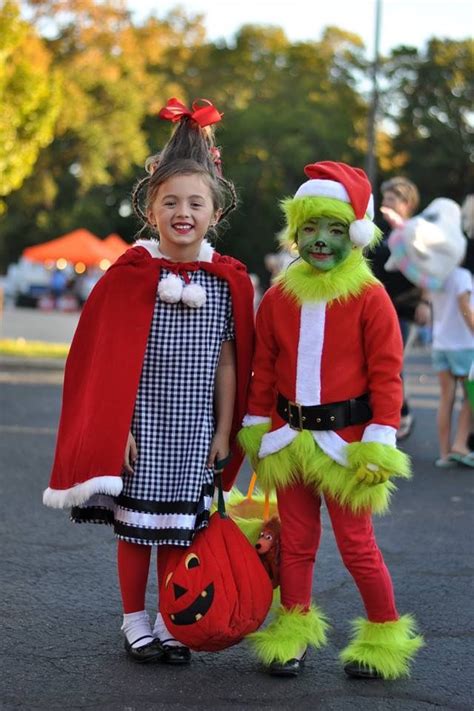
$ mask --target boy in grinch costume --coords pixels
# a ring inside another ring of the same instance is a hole
[[[325,161],[305,166],[306,182],[282,204],[287,223],[281,240],[297,246],[300,258],[285,270],[263,297],[257,316],[257,338],[248,410],[238,439],[255,467],[262,489],[276,488],[281,526],[281,606],[274,620],[263,630],[250,635],[258,656],[274,675],[297,676],[303,667],[307,646],[320,647],[325,643],[328,624],[322,611],[311,602],[313,568],[321,534],[320,507],[324,497],[341,557],[359,589],[368,617],[354,620],[354,638],[340,654],[346,673],[352,677],[393,679],[409,674],[410,660],[423,643],[411,615],[398,616],[390,576],[374,536],[371,514],[385,511],[394,488],[393,477],[410,477],[409,458],[395,447],[402,399],[401,373],[403,350],[396,314],[386,291],[372,274],[361,250],[381,237],[373,222],[373,199],[366,173],[343,163]]]

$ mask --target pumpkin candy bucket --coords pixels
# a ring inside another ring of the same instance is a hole
[[[217,651],[238,643],[248,634],[258,629],[267,616],[272,600],[272,585],[255,549],[233,521],[226,515],[222,489],[219,484],[219,508],[210,518],[208,527],[197,533],[190,547],[173,551],[167,561],[163,584],[160,590],[160,610],[169,631],[178,641],[196,651]]]

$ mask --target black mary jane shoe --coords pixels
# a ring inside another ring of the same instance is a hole
[[[136,662],[141,663],[145,663],[161,661],[164,655],[164,650],[159,640],[153,639],[152,641],[140,647],[135,648],[125,639],[125,649],[128,655]],[[149,636],[149,634],[136,640],[133,644]]]
[[[269,674],[273,676],[286,677],[297,677],[303,669],[306,657],[306,653],[300,658],[302,659],[293,658],[284,662],[274,661],[269,665],[268,670]]]
[[[344,666],[344,670],[347,675],[352,678],[367,679],[379,679],[383,678],[377,670],[362,663],[356,662],[349,662]]]
[[[168,645],[164,642],[161,642],[163,649],[163,656],[161,660],[164,663],[175,665],[183,665],[190,664],[191,660],[191,653],[189,648],[184,646]]]

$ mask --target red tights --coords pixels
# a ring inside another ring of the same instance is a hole
[[[308,610],[311,598],[313,570],[321,534],[320,510],[321,500],[313,489],[300,483],[277,490],[278,505],[281,522],[281,568],[280,572],[282,605],[288,609],[298,605]],[[391,578],[376,542],[370,514],[366,513],[357,515],[328,497],[325,499],[339,551],[346,567],[354,579],[363,600],[369,620],[373,622],[384,622],[398,619]]]
[[[133,544],[119,539],[117,553],[118,573],[124,613],[126,614],[145,610],[145,597],[151,556],[152,546],[139,544]],[[175,548],[171,546],[159,546],[157,553],[157,566],[158,582],[161,586],[169,554]]]

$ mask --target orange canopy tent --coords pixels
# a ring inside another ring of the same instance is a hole
[[[47,242],[33,246],[24,249],[22,256],[31,261],[40,262],[56,261],[62,259],[74,264],[82,262],[86,267],[100,266],[105,269],[109,266],[104,260],[112,263],[117,257],[116,251],[86,229],[77,229],[65,235]]]
[[[113,250],[115,254],[115,258],[120,257],[131,245],[124,241],[118,234],[112,233],[107,236],[103,241],[104,244],[112,250]]]

